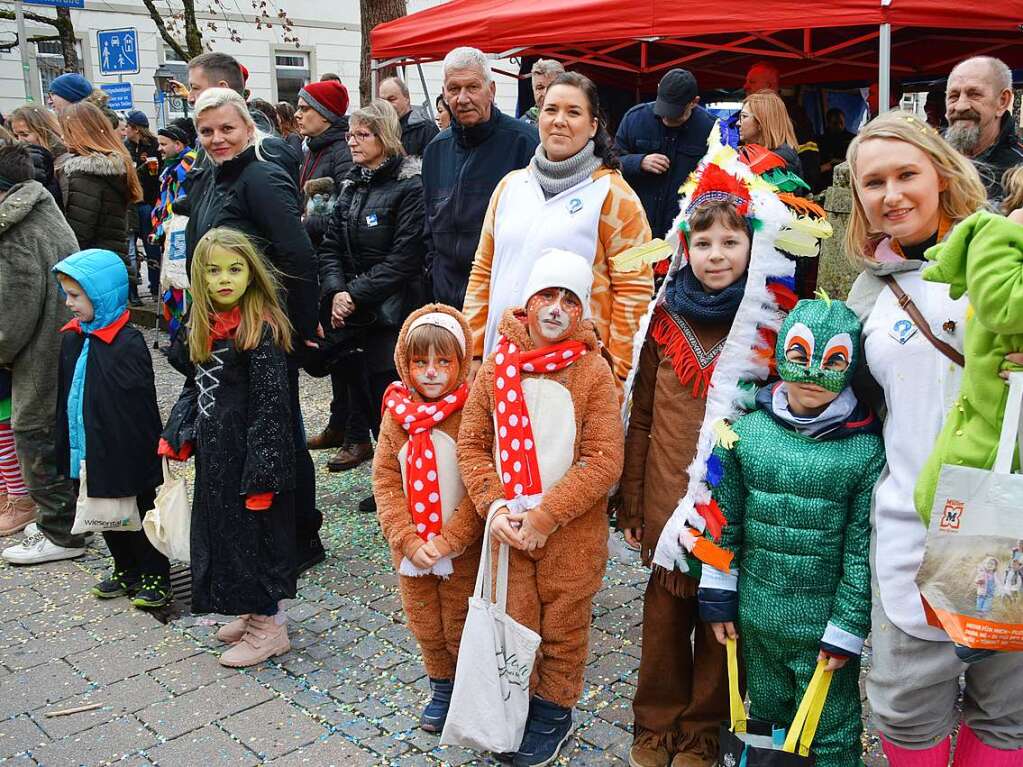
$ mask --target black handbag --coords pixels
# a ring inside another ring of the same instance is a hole
[[[721,723],[719,734],[719,751],[718,766],[723,767],[809,767],[816,764],[810,750],[827,696],[833,672],[825,671],[827,660],[820,660],[801,701],[794,719],[788,731],[774,723],[748,718],[743,701],[739,693],[737,648],[735,639],[728,639],[727,659],[730,707],[730,722]]]

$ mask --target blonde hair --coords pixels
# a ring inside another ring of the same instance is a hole
[[[1001,179],[1001,183],[1004,194],[1001,205],[1002,212],[1007,215],[1015,210],[1023,207],[1023,165],[1018,165],[1005,171]]]
[[[937,190],[940,211],[954,225],[988,204],[986,191],[972,162],[949,145],[936,130],[908,112],[896,110],[878,116],[861,129],[850,144],[847,153],[850,170],[853,207],[847,226],[845,246],[848,257],[855,262],[872,260],[873,247],[882,234],[871,230],[858,193],[856,164],[859,150],[863,142],[873,139],[890,139],[910,144],[923,152],[931,162],[939,178],[946,182],[944,190]]]
[[[228,88],[214,87],[203,90],[196,101],[193,121],[198,135],[199,131],[198,121],[201,115],[207,111],[229,105],[234,107],[245,125],[253,130],[254,139],[252,143],[255,147],[256,157],[261,161],[269,159],[262,148],[262,144],[267,135],[256,126],[243,97],[235,91]],[[201,143],[201,139],[197,136],[197,140]]]
[[[401,129],[398,116],[394,108],[389,102],[382,99],[375,99],[366,106],[354,111],[349,117],[349,125],[353,126],[357,123],[365,127],[379,139],[383,146],[384,155],[388,158],[405,155],[405,151],[401,142]]]
[[[58,148],[64,149],[60,126],[56,117],[51,111],[33,104],[27,104],[13,110],[6,118],[6,125],[13,133],[14,129],[14,121],[24,122],[28,129],[40,139],[44,148],[52,153]]]
[[[192,361],[198,363],[207,361],[211,355],[211,317],[215,311],[210,295],[207,275],[210,259],[215,250],[222,249],[241,257],[249,267],[250,281],[239,302],[241,321],[235,336],[235,347],[241,351],[255,349],[262,340],[265,325],[269,328],[275,345],[288,352],[292,350],[290,321],[279,303],[280,286],[272,267],[267,263],[251,240],[242,232],[224,227],[210,229],[196,244],[190,271],[191,291],[193,305],[188,324],[189,353]]]
[[[767,90],[761,90],[747,96],[743,103],[743,107],[755,118],[760,126],[760,144],[773,151],[783,144],[787,144],[795,149],[798,143],[795,134],[794,128],[783,100],[774,92]]]
[[[102,111],[95,105],[86,101],[82,101],[70,105],[60,112],[59,119],[64,140],[68,150],[74,154],[81,156],[103,156],[109,158],[117,157],[123,164],[127,178],[128,196],[130,202],[142,202],[143,191],[131,156]]]

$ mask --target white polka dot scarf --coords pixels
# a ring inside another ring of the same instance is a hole
[[[440,400],[435,402],[414,401],[409,389],[399,381],[395,381],[388,387],[383,398],[383,407],[409,433],[409,446],[406,458],[406,495],[408,507],[419,537],[428,542],[441,533],[443,522],[436,454],[430,430],[461,410],[468,396],[468,386],[464,383]]]
[[[543,490],[528,411],[523,395],[521,373],[551,373],[565,368],[587,352],[586,345],[581,342],[571,340],[534,350],[521,351],[503,335],[499,340],[495,356],[495,395],[497,432],[496,438],[505,500],[517,502],[508,506],[515,511],[521,511],[538,506]]]

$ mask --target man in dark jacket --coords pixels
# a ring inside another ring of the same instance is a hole
[[[1013,96],[1011,71],[1005,63],[996,58],[980,55],[959,63],[951,72],[946,87],[946,113],[949,125],[944,137],[957,149],[973,161],[988,191],[989,201],[999,203],[1004,194],[1001,184],[1002,175],[1010,168],[1023,163],[1023,145],[1016,133],[1016,126],[1012,114]]]
[[[381,82],[378,89],[379,97],[390,102],[398,114],[401,131],[401,141],[407,155],[421,157],[426,147],[440,131],[431,118],[412,108],[409,88],[399,77],[388,77]]]
[[[435,301],[458,307],[463,304],[468,278],[491,194],[505,174],[528,165],[539,142],[536,128],[500,112],[494,103],[496,91],[485,55],[476,48],[463,47],[452,50],[443,63],[445,100],[452,117],[451,126],[439,134],[427,147],[423,159],[423,179],[427,242],[427,267]]]
[[[656,101],[637,105],[628,111],[619,126],[615,141],[622,163],[624,175],[641,199],[654,236],[662,237],[668,232],[679,209],[678,190],[706,153],[708,136],[715,123],[713,116],[699,105],[697,82],[691,73],[683,69],[672,69],[659,82]]]
[[[348,120],[345,115],[349,102],[349,95],[344,85],[336,80],[311,83],[300,90],[297,101],[296,118],[299,131],[306,139],[306,148],[300,170],[299,187],[308,201],[324,192],[330,200],[335,197],[352,166],[352,156],[347,142]],[[305,225],[314,246],[318,246],[327,228],[330,212],[306,211]],[[320,179],[330,179],[329,191],[321,189],[321,185],[309,185]]]

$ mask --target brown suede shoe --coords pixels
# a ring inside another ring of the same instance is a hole
[[[656,749],[634,745],[630,748],[629,757],[629,763],[630,767],[668,767],[669,755],[667,749],[663,748]]]
[[[714,758],[704,756],[699,753],[687,753],[682,752],[675,754],[670,767],[713,767],[718,761]]]
[[[371,443],[367,442],[344,446],[329,460],[327,466],[329,471],[334,472],[339,472],[353,469],[365,461],[373,458],[373,449]]]
[[[316,450],[336,448],[340,448],[344,446],[344,434],[328,426],[319,434],[306,440],[308,450]]]
[[[244,614],[224,625],[218,630],[216,636],[220,641],[233,644],[241,640],[245,633],[247,628],[250,615]]]
[[[37,507],[29,495],[15,498],[6,495],[6,504],[0,508],[0,536],[9,536],[22,530],[36,519]]]
[[[277,625],[273,617],[269,616],[250,615],[246,631],[239,641],[223,653],[218,661],[224,666],[238,668],[255,665],[275,656],[281,655],[290,651],[290,644],[287,632],[286,624]]]

